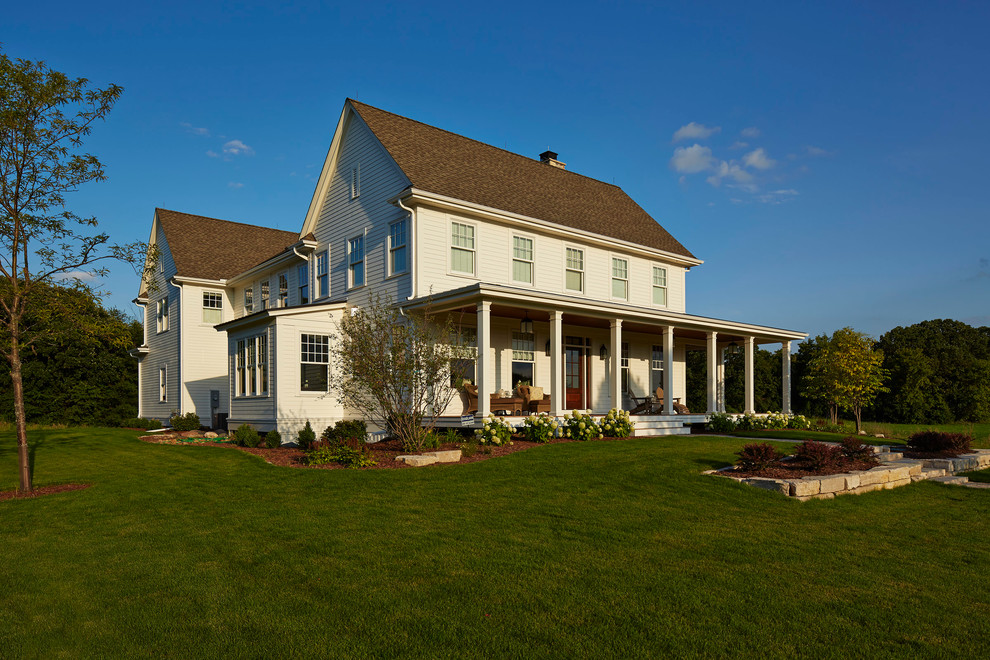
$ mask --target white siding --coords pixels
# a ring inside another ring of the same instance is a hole
[[[218,332],[212,324],[203,322],[203,292],[218,292],[223,296],[222,322],[233,319],[233,309],[224,288],[183,284],[181,300],[181,340],[184,353],[182,359],[182,412],[196,412],[204,426],[212,425],[211,390],[220,390],[220,413],[228,412],[229,392],[226,355],[227,349],[226,333]]]
[[[139,394],[141,413],[148,418],[167,420],[173,410],[179,410],[181,405],[179,384],[181,376],[179,356],[181,314],[178,290],[166,281],[177,273],[163,230],[159,226],[155,238],[159,251],[160,268],[156,268],[153,286],[149,287],[148,298],[144,316],[145,334],[149,351],[140,362],[142,390]],[[157,302],[167,297],[169,301],[169,330],[160,334],[157,330]],[[160,402],[159,374],[162,367],[167,367],[167,402]]]

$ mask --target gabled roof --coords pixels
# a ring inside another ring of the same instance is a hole
[[[379,140],[415,188],[425,191],[657,249],[692,258],[692,254],[637,204],[619,187],[519,155],[349,99],[349,103]]]
[[[179,276],[216,280],[228,279],[274,256],[299,241],[299,232],[292,232],[194,215],[163,209],[156,209],[156,216],[163,230]]]

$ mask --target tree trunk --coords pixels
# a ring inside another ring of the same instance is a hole
[[[20,492],[27,493],[32,491],[32,485],[26,429],[26,416],[24,406],[24,396],[22,376],[22,366],[19,351],[19,329],[15,320],[11,325],[11,349],[10,358],[17,438],[20,480]]]
[[[829,412],[832,424],[837,426],[838,422],[838,408],[837,404],[832,403],[829,407]]]
[[[856,425],[856,431],[857,435],[861,432],[861,406],[855,405],[853,409]]]

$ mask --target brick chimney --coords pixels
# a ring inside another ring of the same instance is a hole
[[[540,162],[562,169],[566,169],[566,164],[558,160],[558,154],[549,150],[548,150],[540,154]]]

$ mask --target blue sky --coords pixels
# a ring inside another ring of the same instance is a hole
[[[97,127],[86,146],[106,163],[109,181],[87,185],[69,198],[73,211],[97,216],[116,241],[147,240],[155,206],[291,230],[300,228],[343,101],[349,97],[529,156],[551,147],[573,171],[618,184],[705,263],[688,274],[688,312],[820,333],[847,325],[872,334],[934,317],[990,326],[990,209],[984,184],[990,163],[988,5],[979,3],[507,3],[90,3],[40,3],[5,7],[0,36],[6,55],[38,60],[100,86],[115,82],[126,90],[106,123]],[[103,284],[111,304],[132,313],[138,279],[128,267],[116,267]]]

